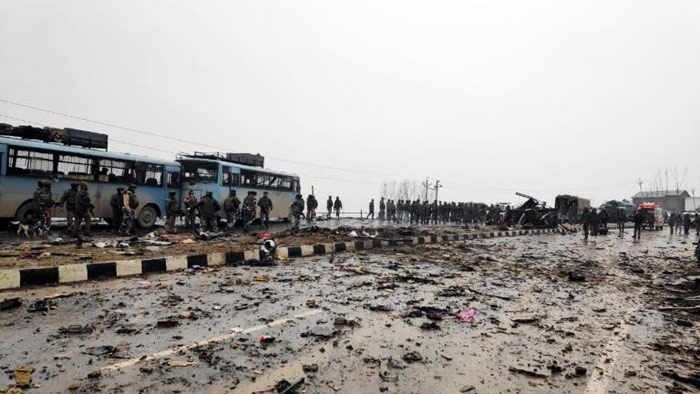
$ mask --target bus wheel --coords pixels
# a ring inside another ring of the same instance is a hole
[[[26,202],[20,206],[20,207],[17,211],[15,217],[16,220],[24,224],[28,224],[33,223],[36,213],[32,202]]]
[[[157,214],[156,209],[149,205],[142,208],[137,219],[137,222],[140,228],[148,229],[154,226],[157,219]]]

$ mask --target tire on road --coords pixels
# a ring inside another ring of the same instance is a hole
[[[143,207],[139,213],[137,220],[137,225],[141,228],[146,229],[150,229],[155,225],[158,215],[156,208],[152,205],[148,205]]]
[[[20,206],[17,211],[15,215],[15,220],[16,220],[22,223],[33,223],[36,216],[36,211],[33,205],[33,201],[27,201]]]

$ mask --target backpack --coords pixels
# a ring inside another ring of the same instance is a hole
[[[131,194],[130,198],[129,199],[129,206],[131,209],[135,209],[139,206],[139,202],[137,197],[135,194]]]

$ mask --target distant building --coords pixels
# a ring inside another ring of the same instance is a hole
[[[661,206],[663,210],[667,211],[678,212],[686,210],[686,199],[690,198],[690,194],[686,191],[682,191],[668,191],[646,192],[639,192],[632,197],[632,201],[636,205],[647,202],[655,203]]]
[[[685,211],[700,211],[700,197],[691,197],[685,199]]]

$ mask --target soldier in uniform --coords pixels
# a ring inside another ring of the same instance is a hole
[[[256,208],[256,191],[249,191],[248,194],[244,200],[242,208],[244,232],[248,232],[251,224],[255,218]]]
[[[369,212],[367,216],[367,218],[372,217],[373,220],[374,218],[374,212],[375,206],[374,199],[371,199],[370,203],[369,204]]]
[[[260,221],[261,227],[263,224],[266,229],[269,229],[269,224],[270,214],[273,208],[273,204],[271,200],[268,196],[268,191],[263,192],[263,197],[260,198],[257,204],[260,208]]]
[[[591,213],[589,212],[589,208],[584,208],[582,215],[581,220],[583,227],[584,235],[584,239],[588,239],[591,222]]]
[[[166,223],[165,228],[166,232],[174,234],[176,231],[175,225],[175,221],[179,212],[179,202],[176,197],[176,191],[170,191],[169,196],[166,200],[165,206],[166,214]]]
[[[700,214],[697,214],[696,212],[694,222],[696,229],[696,235],[700,235]],[[700,246],[699,247],[700,249]]]
[[[307,213],[306,218],[309,223],[313,221],[313,220],[316,216],[316,210],[318,206],[318,203],[313,194],[309,194],[309,195],[306,202],[307,208]]]
[[[624,208],[619,208],[617,214],[617,218],[618,230],[619,236],[623,236],[623,235],[625,231],[625,226],[627,219],[627,217],[626,212]]]
[[[633,239],[635,239],[639,240],[641,237],[641,233],[643,224],[645,219],[643,213],[642,215],[641,210],[637,210],[633,218],[634,224],[634,230]]]
[[[37,232],[40,228],[44,234],[49,231],[51,223],[51,209],[55,203],[52,197],[51,186],[53,181],[46,179],[38,182],[37,187],[33,196],[33,204],[36,215],[36,221],[29,230],[32,234]]]
[[[119,231],[120,234],[127,235],[131,235],[133,231],[134,222],[135,218],[135,209],[138,207],[139,203],[135,190],[136,190],[136,185],[129,185],[127,189],[123,194],[122,211],[122,222]]]
[[[379,207],[379,211],[378,218],[381,222],[382,221],[385,219],[386,209],[386,204],[383,197],[380,198]]]
[[[66,227],[68,232],[72,232],[73,222],[75,214],[75,207],[77,199],[79,183],[71,183],[70,185],[71,187],[64,192],[59,200],[58,205],[60,206],[64,206],[66,210]]]
[[[205,196],[198,202],[196,206],[200,213],[201,226],[203,231],[214,232],[218,232],[217,219],[217,212],[221,209],[220,205],[213,196],[213,191],[206,191]]]
[[[224,210],[226,214],[227,222],[227,231],[233,231],[234,229],[235,223],[238,217],[238,213],[241,203],[239,199],[237,198],[235,190],[231,189],[229,195],[229,197],[224,200]]]
[[[197,212],[197,208],[198,201],[195,195],[193,190],[190,190],[188,194],[187,198],[184,199],[185,213],[185,226],[191,230],[195,230]]]
[[[304,208],[304,201],[301,194],[297,194],[295,200],[292,204],[290,208],[293,215],[294,221],[293,231],[298,231],[300,224],[300,219],[303,214]]]
[[[114,195],[112,195],[110,200],[110,204],[112,211],[112,225],[117,232],[121,226],[123,215],[124,188],[119,187]]]
[[[327,214],[326,218],[330,220],[331,216],[334,204],[332,198],[332,196],[329,196],[327,202]]]
[[[84,220],[85,225],[84,228],[84,235],[90,237],[91,235],[91,229],[92,211],[94,206],[91,202],[90,196],[88,190],[88,184],[82,181],[79,186],[79,190],[76,201],[75,210],[75,218],[72,229],[72,236],[77,238],[80,234],[81,224]]]
[[[336,214],[336,218],[339,219],[340,215],[340,211],[341,211],[343,206],[341,201],[338,196],[337,196],[333,206],[334,209]]]

